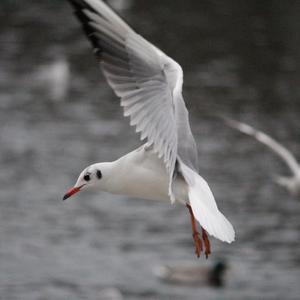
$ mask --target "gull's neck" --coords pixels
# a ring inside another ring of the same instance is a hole
[[[118,160],[110,162],[104,162],[96,164],[96,166],[101,171],[103,175],[101,180],[99,181],[99,185],[95,187],[97,187],[106,192],[112,193],[115,194],[122,194],[122,192],[124,184],[124,178],[126,179],[124,172],[124,164],[122,159],[118,159]]]

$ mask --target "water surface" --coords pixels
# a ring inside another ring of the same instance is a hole
[[[198,144],[201,172],[210,184],[220,208],[233,224],[237,233],[237,241],[231,246],[212,239],[213,254],[208,261],[194,258],[188,211],[181,206],[92,192],[86,192],[62,204],[61,197],[74,182],[82,169],[93,162],[113,160],[138,146],[140,142],[123,117],[117,100],[100,73],[86,41],[66,1],[22,1],[2,0],[0,16],[0,164],[0,299],[47,299],[56,300],[75,299],[104,300],[103,289],[114,287],[127,299],[295,299],[299,298],[300,260],[300,203],[271,181],[272,174],[288,174],[289,170],[276,156],[254,141],[227,128],[211,115],[220,113],[243,120],[273,135],[297,154],[300,149],[299,122],[300,115],[299,90],[299,33],[300,5],[294,1],[221,1],[132,1],[131,6],[120,12],[142,34],[164,50],[181,64],[185,72],[184,94],[190,113],[193,130]],[[161,282],[153,275],[153,268],[159,264],[186,261],[205,266],[218,258],[226,259],[230,267],[226,280],[226,287],[220,290],[208,287],[175,286]],[[61,99],[53,99],[49,80],[38,80],[42,70],[47,70],[59,57],[71,68],[69,86]]]

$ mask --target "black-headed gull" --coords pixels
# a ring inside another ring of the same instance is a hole
[[[65,194],[64,200],[81,190],[94,187],[107,192],[148,199],[166,200],[177,201],[186,205],[191,215],[193,235],[196,255],[199,257],[204,245],[206,257],[210,254],[210,245],[207,233],[225,242],[231,243],[235,237],[234,229],[230,223],[218,209],[212,193],[207,183],[198,173],[198,165],[197,148],[190,128],[187,110],[182,95],[183,73],[180,65],[131,29],[128,25],[101,0],[69,0],[73,6],[76,14],[83,26],[85,32],[92,43],[96,55],[105,76],[109,84],[121,100],[121,105],[124,109],[124,115],[130,117],[130,124],[136,127],[136,131],[141,133],[141,140],[146,139],[146,143],[137,149],[112,162],[97,163],[89,166],[82,171],[74,187]],[[202,234],[197,233],[196,220],[201,224]]]
[[[244,123],[233,120],[228,118],[224,118],[226,124],[231,127],[247,135],[251,136],[260,142],[268,147],[281,158],[286,163],[293,175],[288,177],[279,176],[275,178],[275,182],[280,185],[287,189],[292,195],[296,196],[300,196],[300,166],[296,159],[290,151],[281,144],[268,135]]]

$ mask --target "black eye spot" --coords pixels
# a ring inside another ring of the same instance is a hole
[[[96,173],[97,178],[100,179],[102,178],[102,174],[100,170],[97,170]]]
[[[85,181],[90,181],[90,175],[89,174],[85,174],[87,175],[83,175],[85,176],[83,177]]]

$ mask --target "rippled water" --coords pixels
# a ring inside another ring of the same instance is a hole
[[[272,183],[271,176],[277,174],[288,174],[287,168],[280,160],[261,145],[227,128],[211,114],[217,112],[241,119],[272,134],[297,154],[300,149],[299,123],[300,111],[299,94],[299,33],[300,6],[294,1],[221,1],[206,0],[196,1],[131,1],[131,6],[120,12],[139,32],[159,46],[182,65],[185,72],[184,95],[191,114],[191,121],[198,145],[202,175],[208,180],[220,207],[237,229],[237,241],[230,246],[212,239],[213,254],[208,261],[194,257],[188,212],[182,206],[87,192],[62,204],[61,197],[74,182],[82,169],[93,162],[115,159],[139,145],[138,139],[123,117],[118,102],[99,72],[89,47],[66,1],[24,1],[2,0],[0,6],[0,168],[0,299],[49,299],[54,300],[77,299],[102,300],[108,288],[116,288],[127,299],[298,299],[300,274],[300,202]],[[153,273],[153,268],[160,264],[187,261],[206,266],[218,258],[224,258],[230,266],[224,289],[195,286],[176,286],[160,282]],[[65,65],[70,80],[61,97],[52,96],[52,77],[43,77],[59,58]]]

